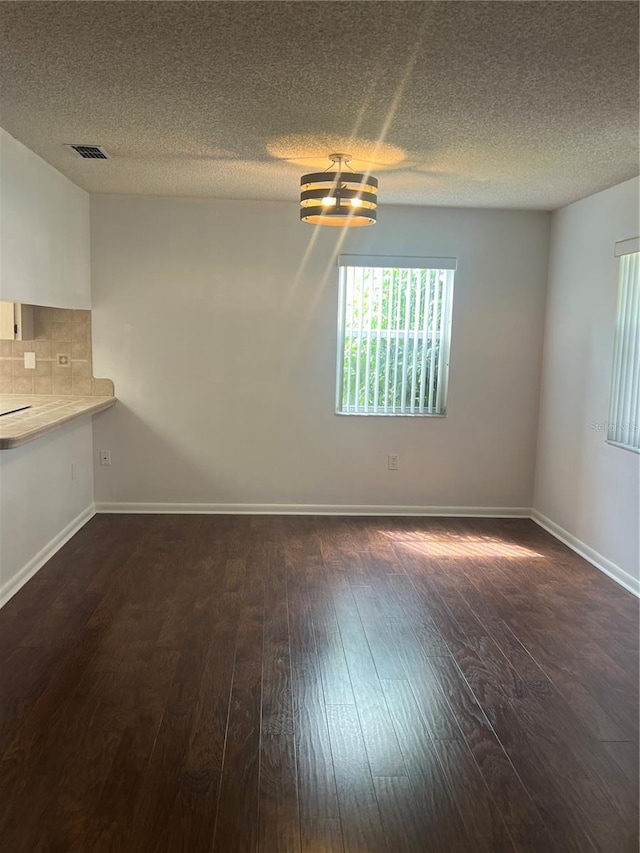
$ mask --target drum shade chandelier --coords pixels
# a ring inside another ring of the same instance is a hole
[[[300,220],[311,224],[331,226],[363,226],[375,224],[377,216],[377,202],[378,180],[370,175],[346,170],[350,159],[349,155],[337,153],[329,155],[329,160],[335,165],[335,171],[318,172],[303,175],[301,179],[300,208]]]

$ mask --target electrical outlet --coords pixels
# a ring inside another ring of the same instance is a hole
[[[399,470],[399,454],[394,453],[390,453],[388,456],[388,471],[395,471]]]
[[[101,450],[99,452],[100,466],[110,466],[111,462],[110,451],[108,450]]]
[[[36,352],[24,352],[24,369],[36,369]]]

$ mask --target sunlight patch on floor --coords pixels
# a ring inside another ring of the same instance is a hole
[[[527,547],[515,544],[496,537],[468,534],[413,532],[379,531],[386,537],[392,540],[395,545],[399,545],[430,557],[466,558],[471,557],[498,558],[514,559],[519,558],[542,558],[543,555]]]

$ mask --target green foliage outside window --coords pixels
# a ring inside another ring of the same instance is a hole
[[[364,268],[347,281],[346,293],[342,399],[345,407],[395,410],[413,407],[434,408],[440,359],[440,335],[445,287],[445,272],[437,270],[376,269]]]

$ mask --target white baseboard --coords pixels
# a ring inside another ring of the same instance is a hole
[[[507,507],[444,507],[365,505],[286,504],[120,503],[116,502],[101,502],[88,506],[43,548],[12,578],[0,588],[0,608],[96,513],[153,514],[244,514],[289,515],[376,516],[529,518],[630,592],[640,597],[640,582],[586,544],[535,509]]]
[[[621,568],[609,560],[569,532],[533,508],[531,512],[532,520],[598,569],[610,577],[620,585],[633,594],[640,597],[640,582]]]
[[[8,581],[0,589],[0,608],[29,580],[34,576],[37,572],[72,536],[92,518],[95,513],[95,505],[91,504],[75,518],[61,531],[54,537]]]
[[[222,514],[307,515],[356,516],[417,516],[480,517],[499,518],[520,517],[529,518],[531,512],[529,508],[498,507],[441,507],[419,506],[307,504],[224,504],[202,503],[152,503],[98,502],[95,506],[97,513],[154,514]]]

